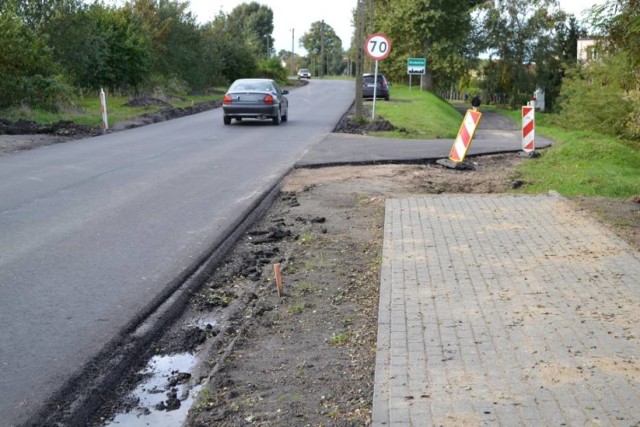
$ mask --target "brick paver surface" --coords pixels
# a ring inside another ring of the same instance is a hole
[[[589,425],[640,425],[640,254],[559,196],[447,195],[387,201],[386,211],[373,416],[373,425],[427,426],[432,425],[578,426]]]

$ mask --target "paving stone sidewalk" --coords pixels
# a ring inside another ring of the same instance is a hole
[[[429,426],[433,425],[578,426],[593,425],[640,426],[640,254],[590,217],[583,214],[563,198],[551,195],[527,196],[499,195],[445,195],[387,201],[386,210],[373,413],[373,425]]]

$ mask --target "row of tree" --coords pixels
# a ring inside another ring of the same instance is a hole
[[[407,57],[423,57],[427,59],[427,73],[422,82],[425,90],[444,91],[452,88],[469,92],[480,92],[488,99],[498,99],[515,107],[529,100],[537,89],[544,91],[547,109],[563,112],[577,124],[634,138],[640,137],[640,72],[640,0],[611,0],[591,10],[590,22],[598,40],[597,51],[601,53],[600,61],[585,65],[577,61],[577,42],[588,35],[584,26],[559,8],[556,0],[466,0],[460,1],[438,0],[358,0],[358,8],[363,8],[364,33],[385,32],[393,42],[391,56],[382,63],[384,72],[394,81],[405,81]],[[354,44],[350,56],[357,58],[361,41]],[[603,106],[604,97],[597,94],[607,92],[608,104]]]
[[[79,91],[105,88],[133,93],[154,88],[174,89],[178,91],[200,90],[227,83],[236,78],[259,74],[282,79],[286,76],[278,60],[271,57],[268,47],[273,46],[273,13],[271,9],[255,2],[242,4],[228,14],[220,13],[210,22],[204,25],[197,24],[195,18],[188,10],[188,2],[165,0],[131,0],[120,6],[109,6],[99,1],[89,4],[81,0],[0,0],[0,108],[24,103],[42,107],[55,107]]]
[[[552,105],[558,94],[563,62],[575,62],[576,55],[575,48],[578,38],[586,34],[574,17],[568,16],[559,10],[554,0],[542,0],[535,2],[527,0],[468,0],[455,2],[442,0],[365,0],[373,10],[375,28],[389,35],[395,45],[390,59],[384,66],[386,71],[393,79],[404,79],[406,74],[406,59],[410,57],[426,57],[428,63],[427,74],[422,81],[425,89],[434,90],[443,90],[451,87],[473,89],[474,84],[487,93],[502,94],[514,105],[531,96],[537,87],[546,90],[548,102]],[[488,56],[489,60],[479,60],[481,55]]]
[[[241,4],[228,14],[220,13],[209,23],[200,26],[188,9],[188,2],[176,0],[130,0],[119,6],[108,6],[97,0],[90,4],[80,0],[0,0],[0,107],[26,104],[54,108],[82,91],[104,87],[130,93],[160,89],[179,92],[202,90],[227,83],[238,77],[261,75],[284,80],[288,69],[309,67],[318,75],[345,73],[347,64],[358,64],[358,74],[368,70],[369,64],[363,64],[363,38],[375,32],[385,32],[394,41],[391,56],[382,63],[383,71],[394,81],[406,80],[406,59],[412,57],[427,57],[427,74],[422,81],[425,89],[440,91],[452,88],[495,96],[515,107],[530,98],[537,88],[545,91],[547,108],[561,110],[581,124],[598,123],[603,129],[634,137],[640,137],[640,47],[640,0],[611,0],[591,12],[592,27],[599,40],[600,61],[585,67],[576,63],[577,40],[587,34],[584,28],[574,17],[561,12],[555,0],[358,0],[354,16],[355,30],[347,62],[341,41],[331,26],[322,21],[314,22],[300,40],[309,55],[304,59],[285,51],[279,52],[279,58],[273,58],[273,11],[255,2]],[[601,105],[606,96],[611,101],[605,109]],[[281,60],[287,61],[286,69],[281,66]]]

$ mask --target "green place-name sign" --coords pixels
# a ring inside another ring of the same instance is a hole
[[[409,58],[407,61],[407,70],[408,74],[413,75],[421,75],[425,74],[426,70],[426,58]]]

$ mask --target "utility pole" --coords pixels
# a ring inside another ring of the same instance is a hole
[[[324,67],[325,63],[324,58],[324,20],[321,21],[320,38],[321,43],[320,50],[320,77],[323,77],[324,73]]]
[[[364,61],[364,34],[365,0],[358,0],[356,15],[356,34],[354,42],[356,46],[356,82],[355,109],[354,116],[355,120],[360,120],[364,117],[363,110],[363,77],[362,77]]]
[[[292,34],[292,38],[291,61],[291,75],[294,76],[295,76],[295,62],[294,43],[294,39],[295,29],[293,28],[291,30]]]

